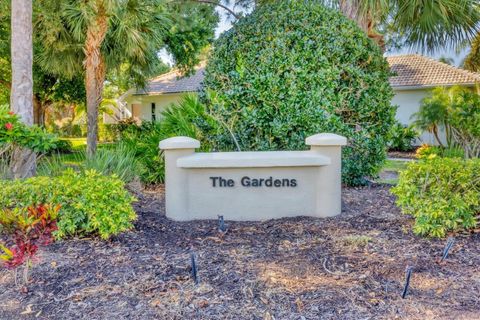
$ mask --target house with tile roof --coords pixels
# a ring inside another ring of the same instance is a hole
[[[407,125],[412,124],[412,115],[418,111],[423,98],[429,95],[432,89],[439,86],[448,87],[459,85],[474,88],[480,81],[480,75],[435,60],[418,54],[410,54],[386,57],[394,75],[390,79],[390,83],[395,93],[392,104],[398,106],[396,117],[400,123]],[[204,67],[200,66],[194,75],[182,78],[176,70],[151,79],[145,89],[131,90],[124,95],[123,100],[126,104],[128,110],[127,114],[142,120],[155,121],[161,117],[161,112],[172,103],[178,102],[185,93],[199,92],[204,77]],[[435,140],[429,133],[423,133],[418,143],[425,143],[434,144]]]

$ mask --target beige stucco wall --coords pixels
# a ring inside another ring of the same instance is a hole
[[[155,103],[156,107],[156,112],[155,112],[157,122],[161,117],[161,113],[169,106],[173,103],[176,103],[180,101],[185,93],[169,93],[171,94],[151,95],[132,95],[125,99],[127,106],[128,110],[132,111],[132,104],[139,104],[143,107],[141,107],[140,119],[146,121],[152,121],[151,107],[151,103]]]
[[[402,90],[394,89],[395,95],[392,100],[392,104],[398,107],[396,114],[396,118],[401,124],[409,125],[413,123],[412,115],[419,111],[422,99],[428,96],[431,92],[432,88],[425,88],[421,89]],[[423,143],[432,144],[436,144],[435,140],[432,134],[426,132],[421,135],[416,144],[419,145]],[[441,139],[444,140],[445,136],[442,130],[440,134]]]
[[[341,147],[347,144],[347,138],[333,134],[324,133],[308,137],[305,143],[311,147],[311,151],[233,152],[198,153],[194,150],[200,147],[200,141],[186,137],[175,137],[162,140],[159,146],[165,153],[165,174],[166,216],[175,220],[216,219],[218,215],[223,215],[225,219],[241,221],[270,219],[297,216],[330,217],[341,213]]]

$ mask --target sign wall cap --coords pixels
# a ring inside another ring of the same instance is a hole
[[[306,145],[315,146],[343,146],[347,144],[347,139],[346,137],[331,133],[321,133],[306,138]]]
[[[197,140],[189,137],[183,136],[177,136],[179,137],[174,137],[165,139],[159,142],[159,148],[163,150],[180,149],[195,149],[200,147],[200,141]]]

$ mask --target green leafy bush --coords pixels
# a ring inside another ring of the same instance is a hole
[[[223,134],[210,138],[216,149],[235,150],[234,136],[242,150],[285,150],[306,149],[304,139],[310,135],[322,132],[331,132],[347,136],[350,144],[344,149],[343,166],[343,181],[352,185],[366,183],[365,177],[376,175],[385,159],[389,131],[394,122],[395,109],[391,104],[393,92],[389,84],[390,69],[379,47],[374,43],[351,21],[338,12],[324,7],[316,1],[304,1],[282,0],[258,7],[253,13],[240,20],[217,40],[207,66],[202,97],[208,104],[212,114],[222,125]],[[212,101],[207,94],[210,90],[216,92],[218,101]]]
[[[15,176],[11,169],[15,153],[25,149],[30,150],[36,153],[37,157],[56,148],[59,142],[56,136],[48,133],[38,126],[27,126],[20,121],[19,117],[9,110],[4,106],[0,106],[0,179],[9,179]],[[35,161],[24,163],[25,168],[24,172],[30,172],[33,168]]]
[[[423,160],[409,164],[406,170],[401,172],[398,185],[391,191],[398,197],[397,203],[405,214],[411,214],[415,219],[413,231],[417,234],[435,237],[444,237],[449,232],[475,228],[480,214],[480,159],[465,160],[457,158],[443,158],[433,157],[428,160]]]
[[[405,152],[410,151],[414,149],[413,144],[415,140],[419,135],[419,134],[413,127],[409,126],[405,126],[397,122],[391,129],[390,136],[390,140],[388,144],[389,150],[396,151],[401,151]]]
[[[56,234],[57,239],[73,235],[97,234],[105,239],[131,228],[132,221],[136,219],[136,215],[131,205],[134,199],[125,189],[122,181],[115,176],[105,176],[95,171],[76,172],[71,169],[56,177],[46,177],[42,176],[21,180],[10,181],[6,180],[0,180],[0,208],[25,208],[34,204],[51,203],[60,204],[62,208],[58,218],[58,230]]]

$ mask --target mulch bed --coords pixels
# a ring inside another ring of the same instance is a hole
[[[410,152],[394,151],[390,151],[388,152],[388,156],[389,158],[402,159],[409,160],[416,159],[416,150]]]
[[[294,218],[252,223],[227,222],[229,231],[224,235],[218,234],[216,221],[176,222],[165,219],[162,190],[140,194],[140,201],[135,205],[139,216],[135,229],[106,242],[98,239],[77,239],[56,243],[43,250],[40,261],[34,268],[32,281],[26,294],[13,284],[11,271],[0,270],[0,319],[478,319],[480,312],[480,234],[458,236],[446,262],[438,263],[446,240],[430,240],[414,236],[411,231],[412,219],[399,213],[388,187],[378,185],[366,188],[344,190],[344,212],[338,217],[322,219]],[[406,265],[415,266],[408,297],[401,299]],[[192,247],[198,258],[199,284],[195,285],[190,276],[190,252]]]

